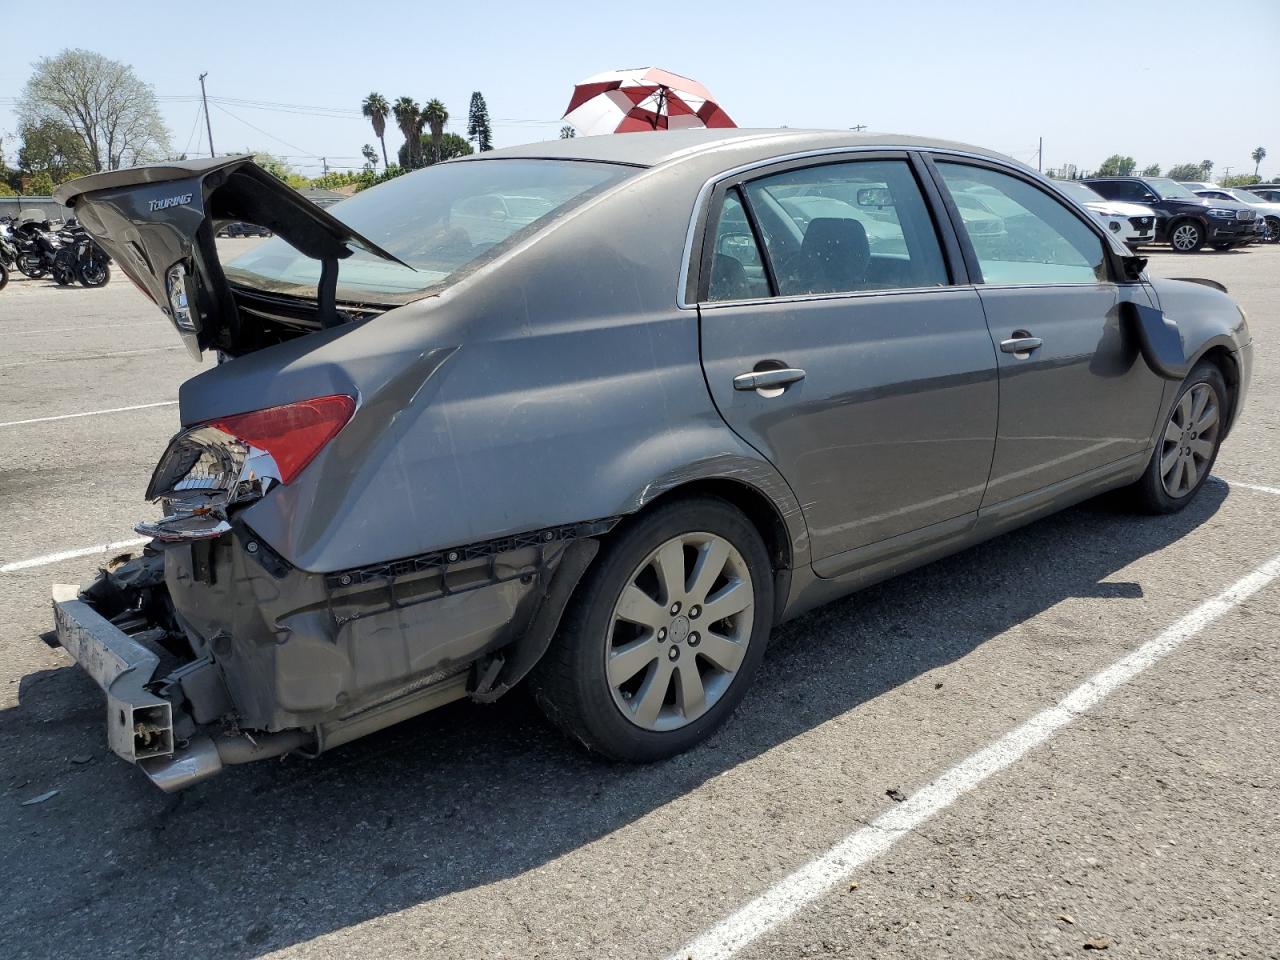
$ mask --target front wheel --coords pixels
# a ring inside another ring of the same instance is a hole
[[[1190,220],[1183,220],[1173,225],[1169,239],[1173,251],[1179,253],[1189,253],[1197,251],[1203,246],[1205,238],[1204,230],[1197,222]]]
[[[1263,242],[1276,243],[1280,243],[1280,217],[1266,217],[1265,222],[1266,232],[1262,238]]]
[[[86,287],[102,287],[110,280],[110,268],[109,261],[104,257],[93,257],[82,260],[78,267],[78,277],[81,284]]]
[[[569,605],[555,641],[530,677],[535,698],[553,724],[579,742],[614,759],[642,762],[666,758],[687,750],[707,737],[731,714],[749,686],[763,656],[773,620],[773,570],[760,534],[741,512],[723,500],[699,496],[662,505],[632,521],[607,542]]]
[[[1187,377],[1169,413],[1146,470],[1132,488],[1139,507],[1148,512],[1161,514],[1179,511],[1188,505],[1205,482],[1216,460],[1229,414],[1229,395],[1221,372],[1213,363],[1201,362]]]

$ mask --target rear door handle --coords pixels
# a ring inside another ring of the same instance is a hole
[[[803,369],[793,368],[783,368],[748,372],[735,376],[733,381],[734,389],[740,391],[745,391],[782,388],[805,379],[806,373]]]
[[[1020,335],[1005,340],[1000,343],[1000,351],[1022,357],[1029,356],[1031,352],[1041,347],[1043,343],[1041,338],[1025,335]]]

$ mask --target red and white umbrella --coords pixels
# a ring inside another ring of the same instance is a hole
[[[564,118],[583,135],[707,127],[731,128],[737,126],[713,99],[709,91],[694,80],[657,68],[644,68],[603,72],[576,85]]]

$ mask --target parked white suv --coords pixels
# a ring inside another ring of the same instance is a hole
[[[1151,208],[1141,204],[1106,199],[1083,183],[1071,180],[1054,180],[1061,191],[1087,209],[1107,226],[1108,230],[1132,249],[1137,249],[1140,245],[1153,242],[1158,214]]]

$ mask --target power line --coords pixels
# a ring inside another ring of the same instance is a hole
[[[215,105],[223,112],[240,122],[261,134],[268,137],[293,149],[303,152],[299,155],[318,159],[319,155],[309,152],[295,144],[288,142],[253,124],[236,115],[215,101]]]

